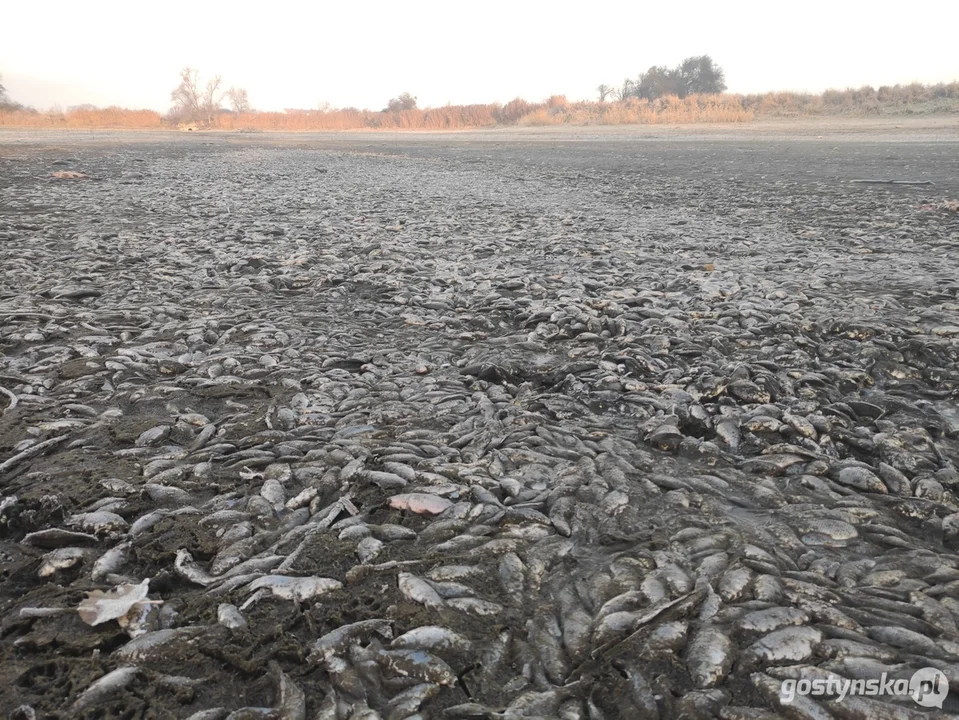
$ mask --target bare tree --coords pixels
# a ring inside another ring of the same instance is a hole
[[[14,111],[27,112],[32,114],[36,114],[36,110],[13,101],[10,97],[4,85],[0,81],[0,110],[9,111]]]
[[[212,124],[214,114],[220,110],[224,94],[220,89],[222,78],[218,73],[207,83],[203,99],[204,105],[203,105],[208,124]]]
[[[232,87],[226,92],[233,112],[238,114],[251,112],[251,108],[246,88],[238,88]]]
[[[208,124],[212,124],[214,114],[219,110],[223,99],[223,93],[220,89],[222,79],[220,75],[216,75],[207,82],[205,89],[201,91],[199,87],[199,72],[190,68],[186,68],[181,71],[180,78],[180,84],[171,92],[171,99],[174,103],[174,112],[195,122],[204,121]]]
[[[202,116],[201,104],[202,100],[198,86],[198,71],[186,68],[180,72],[180,84],[171,92],[171,99],[174,104],[174,110],[177,114],[194,121],[199,121]]]
[[[610,96],[614,93],[614,88],[604,84],[598,85],[597,91],[599,95],[599,103],[605,103]]]
[[[17,109],[17,104],[12,102],[4,85],[0,82],[0,105],[0,109]],[[0,80],[2,82],[2,76],[0,76]]]
[[[620,101],[625,101],[633,94],[634,84],[631,79],[628,78],[623,81],[622,87],[617,90],[617,99]]]

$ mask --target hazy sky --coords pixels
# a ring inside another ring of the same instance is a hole
[[[155,2],[8,2],[0,15],[0,74],[13,100],[41,108],[88,103],[166,110],[181,67],[199,68],[203,77],[220,72],[226,86],[246,87],[254,107],[265,110],[315,107],[320,103],[381,109],[390,97],[409,90],[422,105],[503,102],[517,96],[539,101],[551,94],[565,94],[571,99],[593,98],[598,83],[617,84],[654,64],[674,65],[687,55],[710,54],[725,70],[731,92],[757,92],[776,89],[819,91],[831,87],[959,80],[959,0],[917,3],[737,1],[609,2],[568,3],[485,0],[481,2],[381,1],[345,2],[216,2],[203,0]]]

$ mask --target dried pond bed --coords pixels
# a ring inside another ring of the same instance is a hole
[[[959,698],[958,475],[959,221],[942,204],[958,195],[956,144],[535,139],[481,134],[445,138],[301,137],[30,136],[0,147],[0,473],[0,709],[15,717],[172,717],[302,717],[467,717],[751,717],[750,706],[779,714],[775,690],[782,678],[942,669]],[[88,626],[76,609],[87,595],[148,579],[150,601],[124,629],[114,620]],[[810,711],[842,717],[878,717],[869,700],[824,701]],[[932,179],[933,187],[854,186],[863,176]],[[320,651],[316,641],[343,626],[357,629],[351,640]],[[908,698],[881,712],[920,711]]]

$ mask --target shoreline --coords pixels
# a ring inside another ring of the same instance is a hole
[[[959,142],[959,114],[943,115],[868,117],[811,116],[799,118],[774,118],[740,122],[669,124],[506,126],[446,129],[383,129],[368,128],[341,130],[263,130],[251,131],[214,129],[210,130],[186,131],[167,128],[88,128],[0,126],[0,144],[15,142],[21,138],[62,136],[67,137],[100,137],[112,135],[155,137],[160,136],[244,139],[292,137],[367,137],[376,138],[401,137],[409,139],[462,138],[473,140],[562,140],[643,139],[715,140],[784,139],[824,140],[829,139],[891,141],[932,141]]]

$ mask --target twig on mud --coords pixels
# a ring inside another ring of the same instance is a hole
[[[32,446],[12,457],[0,464],[0,473],[4,472],[11,468],[18,463],[33,456],[40,454],[49,448],[54,446],[66,440],[71,435],[65,434],[44,441]]]
[[[253,660],[246,660],[228,653],[226,649],[215,644],[201,644],[198,649],[200,653],[209,657],[220,661],[227,665],[235,668],[239,670],[244,674],[250,676],[258,676],[262,670],[260,663]]]
[[[65,316],[56,316],[44,313],[24,311],[0,312],[0,318],[27,318],[49,320],[61,319]]]
[[[94,332],[109,334],[110,331],[104,328],[94,326],[86,322],[80,321],[79,325]]]
[[[10,403],[2,412],[6,412],[13,409],[17,407],[19,401],[16,395],[11,391],[4,388],[0,385],[0,393],[4,394],[10,399]]]
[[[851,182],[857,184],[884,184],[907,185],[933,185],[933,181],[921,181],[882,179],[856,179]]]
[[[431,562],[435,562],[435,558],[423,558],[423,559],[400,561],[394,560],[372,565],[357,565],[350,569],[346,574],[347,583],[356,583],[363,579],[372,572],[390,570],[401,567],[409,567]]]
[[[581,679],[583,675],[594,672],[615,655],[618,650],[632,642],[644,632],[648,630],[649,625],[653,620],[660,619],[664,616],[681,616],[698,606],[705,596],[704,592],[698,588],[662,605],[649,608],[647,613],[639,618],[635,629],[625,638],[611,641],[590,653],[590,657],[584,661],[569,674],[568,681]]]
[[[31,381],[27,378],[18,375],[8,374],[0,374],[0,380],[4,380],[24,384],[29,384]]]
[[[50,607],[24,607],[19,610],[18,617],[22,619],[31,618],[43,618],[61,615],[71,614],[76,612],[76,608]]]

